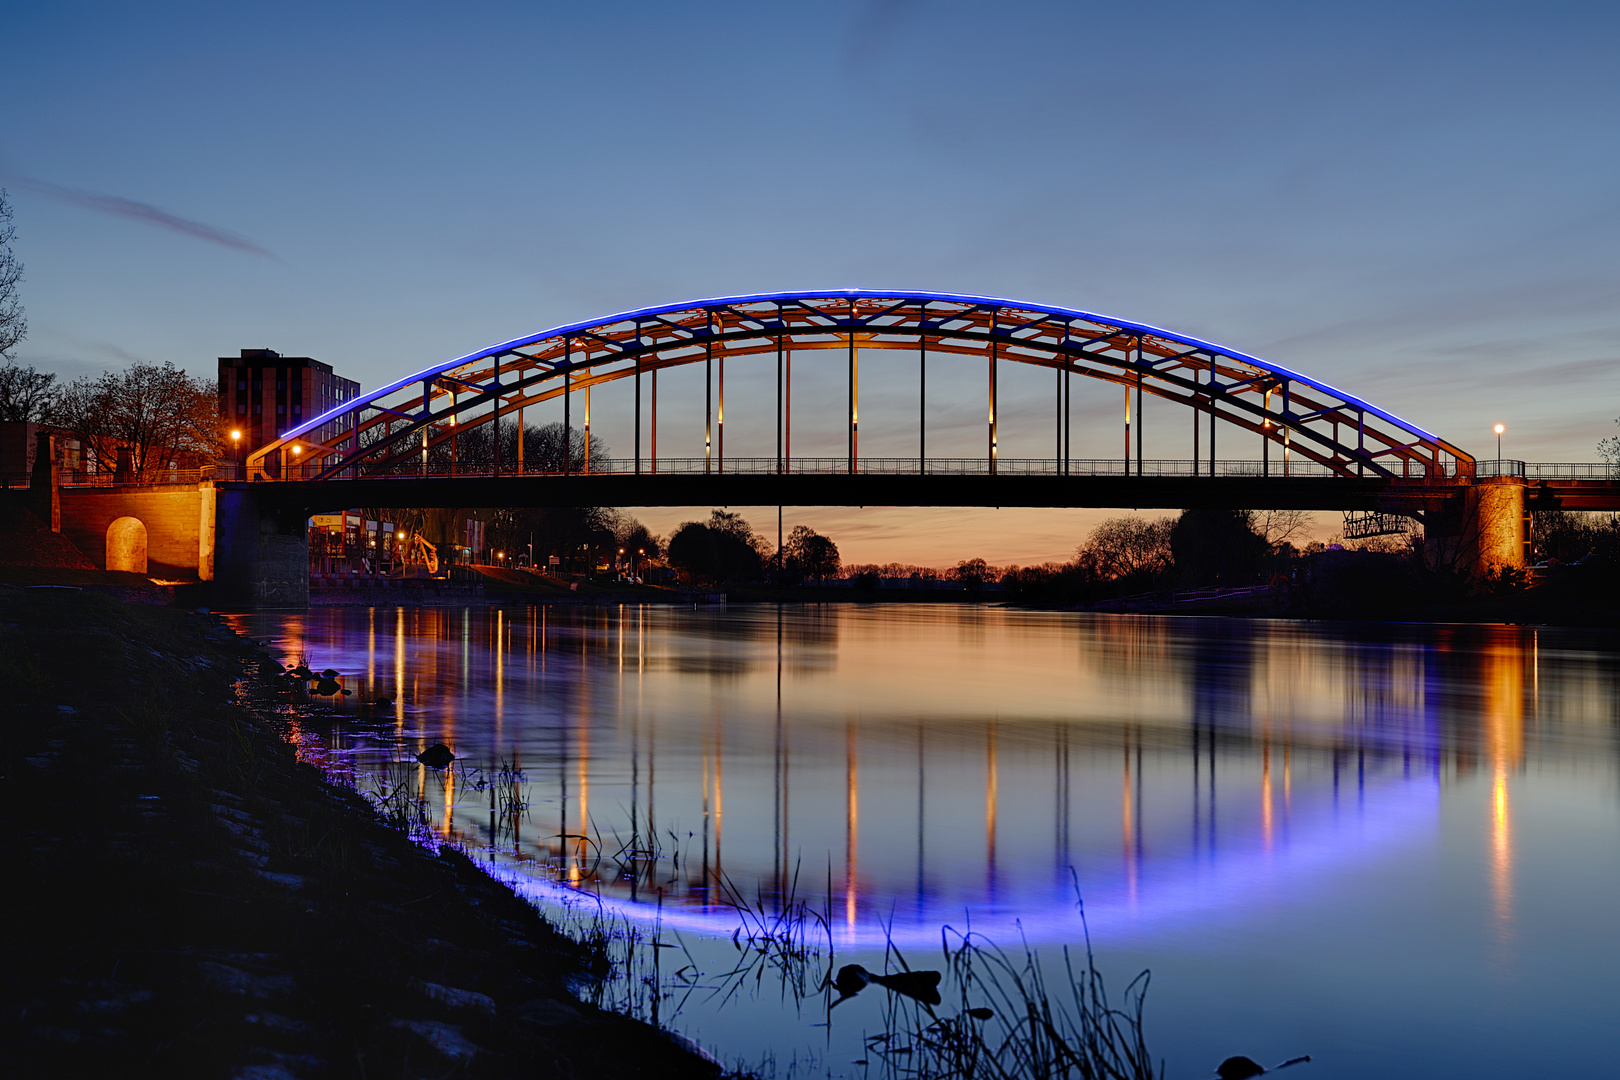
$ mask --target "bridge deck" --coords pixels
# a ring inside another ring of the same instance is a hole
[[[1313,462],[1230,460],[1209,461],[1003,458],[992,465],[984,458],[865,458],[852,474],[847,457],[793,458],[782,472],[776,458],[641,460],[600,458],[585,473],[497,472],[477,464],[439,465],[356,479],[257,481],[249,485],[276,504],[314,511],[358,506],[737,505],[1011,506],[1170,509],[1211,506],[1263,509],[1348,510],[1418,513],[1447,505],[1476,480],[1460,476],[1413,477],[1343,476]],[[1620,512],[1620,467],[1599,463],[1539,463],[1479,461],[1477,481],[1524,480],[1530,508]],[[230,465],[186,475],[163,474],[163,484],[111,485],[106,475],[63,475],[64,487],[168,487],[204,479],[232,482]]]
[[[1314,510],[1377,509],[1415,511],[1437,508],[1460,494],[1459,481],[1426,482],[1352,478],[1228,476],[1224,477],[882,474],[758,474],[729,472],[706,474],[685,473],[371,478],[333,481],[297,481],[251,485],[285,505],[334,510],[354,506],[608,506],[765,505],[988,506],[1177,509],[1208,506]]]

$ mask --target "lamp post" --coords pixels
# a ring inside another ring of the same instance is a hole
[[[1497,423],[1494,428],[1497,441],[1497,459],[1499,463],[1502,459],[1501,439],[1506,427],[1502,423]]]

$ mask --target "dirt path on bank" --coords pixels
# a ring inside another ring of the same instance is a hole
[[[363,800],[296,761],[273,713],[252,707],[234,692],[239,679],[261,677],[262,654],[207,615],[121,603],[91,592],[0,587],[0,764],[7,858],[0,1074],[9,1077],[233,1077],[249,1080],[333,1077],[713,1077],[719,1070],[646,1025],[584,1006],[566,989],[594,960],[459,853],[430,854],[379,821]]]

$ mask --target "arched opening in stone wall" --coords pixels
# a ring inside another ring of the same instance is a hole
[[[109,525],[106,535],[106,569],[110,571],[125,571],[146,574],[148,565],[148,538],[147,529],[143,522],[137,518],[126,516],[115,520]]]

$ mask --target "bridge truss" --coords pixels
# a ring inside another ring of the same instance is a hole
[[[1474,459],[1454,446],[1372,405],[1299,373],[1196,338],[1077,310],[992,298],[942,293],[834,290],[725,297],[649,308],[556,328],[507,342],[419,371],[294,428],[247,458],[248,479],[353,479],[469,472],[484,475],[608,472],[641,474],[657,470],[657,373],[694,363],[706,366],[704,457],[684,467],[705,472],[736,469],[724,456],[724,365],[728,359],[775,354],[777,372],[776,455],[746,462],[748,471],[787,473],[799,467],[792,455],[791,369],[795,355],[819,350],[822,362],[843,363],[847,380],[847,454],[816,471],[1029,472],[998,453],[997,372],[1005,362],[1044,367],[1054,372],[1054,459],[1043,471],[1072,476],[1091,471],[1070,455],[1069,405],[1075,376],[1123,387],[1123,475],[1144,475],[1163,465],[1144,460],[1139,420],[1146,395],[1177,403],[1193,410],[1191,474],[1215,476],[1231,465],[1216,458],[1217,421],[1259,437],[1261,474],[1425,479],[1473,474]],[[927,358],[938,353],[979,357],[985,365],[986,443],[982,459],[958,459],[944,468],[928,459],[926,416],[921,416],[916,466],[861,459],[859,441],[859,353],[874,348],[915,350],[919,357],[919,400],[926,396]],[[636,435],[633,458],[591,462],[589,454],[589,396],[593,387],[633,379]],[[525,460],[525,439],[508,437],[523,426],[524,410],[561,398],[565,450],[542,461]],[[567,448],[577,423],[587,435],[583,461]],[[651,418],[650,456],[643,453],[644,408]],[[468,461],[458,451],[469,441],[481,449]],[[721,372],[717,401],[712,373]]]

